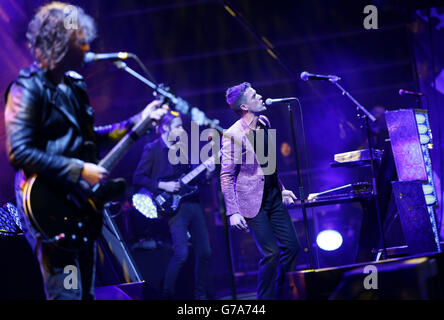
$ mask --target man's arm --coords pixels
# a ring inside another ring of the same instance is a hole
[[[154,159],[156,155],[156,150],[149,144],[145,146],[142,156],[134,173],[133,178],[133,184],[139,187],[143,187],[152,193],[156,193],[159,189],[164,190],[170,192],[177,192],[180,188],[180,183],[176,181],[168,181],[166,182],[154,177],[153,167]]]
[[[16,82],[12,85],[7,98],[5,113],[5,121],[7,149],[10,163],[17,169],[20,168],[30,173],[35,173],[52,178],[58,181],[76,183],[81,175],[84,164],[82,160],[47,153],[42,150],[41,141],[39,141],[38,131],[40,126],[41,104],[40,94],[32,88],[32,84],[28,83],[29,79]]]
[[[248,227],[244,217],[240,213],[239,207],[234,187],[236,179],[236,166],[241,163],[242,151],[242,144],[233,137],[233,140],[229,134],[224,134],[222,138],[221,161],[221,174],[220,172],[221,189],[224,196],[226,209],[226,213],[229,217],[231,226],[235,227],[241,230],[247,229]]]
[[[153,193],[158,191],[159,180],[152,178],[153,165],[154,159],[154,154],[152,149],[148,143],[144,148],[143,153],[135,171],[133,175],[133,184],[137,186],[146,188],[149,191]]]
[[[159,109],[161,102],[157,100],[154,100],[145,107],[145,109],[133,116],[126,120],[116,123],[104,126],[98,126],[93,128],[96,134],[97,141],[99,145],[105,144],[114,143],[118,141],[122,138],[140,121],[144,119],[149,118],[155,121],[160,121],[161,117],[168,111],[165,109]]]
[[[108,125],[100,126],[94,126],[94,130],[96,134],[97,141],[99,145],[104,145],[117,142],[127,134],[130,130],[141,118],[141,114],[139,113],[126,120],[116,123]]]
[[[222,138],[221,161],[221,169],[220,176],[221,190],[224,196],[226,208],[226,215],[232,215],[240,212],[238,203],[235,192],[236,172],[236,166],[240,163],[241,155],[241,144],[235,143],[234,138],[227,134],[224,134]]]

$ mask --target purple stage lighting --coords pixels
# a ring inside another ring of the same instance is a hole
[[[341,234],[337,231],[335,230],[323,230],[317,235],[316,242],[319,247],[323,250],[328,251],[333,251],[341,247],[341,246],[343,242],[343,238]]]
[[[133,205],[136,209],[138,211],[146,217],[150,219],[154,219],[158,218],[157,209],[157,208],[152,199],[152,198],[148,192],[139,191],[139,192],[133,195],[132,197],[132,201]]]

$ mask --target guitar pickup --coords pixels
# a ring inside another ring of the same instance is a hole
[[[156,197],[156,202],[160,205],[164,204],[166,201],[166,199],[161,195],[160,195]]]

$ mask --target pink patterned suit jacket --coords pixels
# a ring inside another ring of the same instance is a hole
[[[222,138],[222,148],[221,171],[220,175],[221,187],[225,202],[227,215],[238,213],[247,218],[253,218],[258,214],[261,206],[264,188],[264,173],[257,159],[254,149],[247,136],[250,129],[242,118],[233,124],[224,134]],[[269,119],[261,114],[258,120],[267,127],[270,127]],[[284,188],[280,180],[278,179],[281,192]]]

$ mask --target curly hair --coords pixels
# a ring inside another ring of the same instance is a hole
[[[37,61],[45,67],[51,70],[61,61],[68,51],[70,46],[70,42],[81,34],[87,44],[91,43],[96,36],[96,28],[95,23],[92,17],[86,14],[82,8],[66,3],[55,1],[40,7],[28,26],[28,30],[26,36],[31,51]]]
[[[244,102],[244,94],[247,88],[251,87],[251,83],[245,82],[238,85],[228,88],[226,92],[226,100],[229,105],[231,109],[238,113],[242,112],[241,111],[240,107]]]

